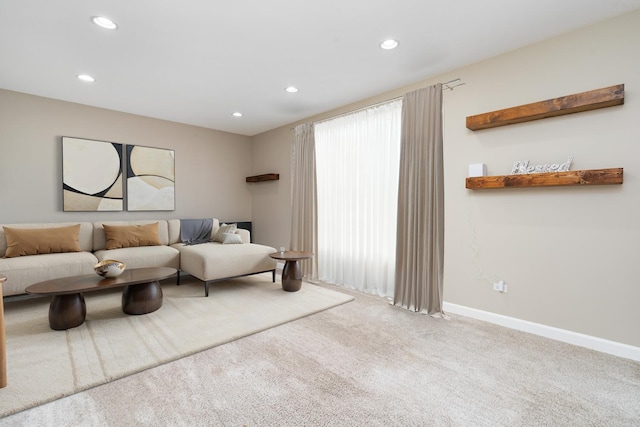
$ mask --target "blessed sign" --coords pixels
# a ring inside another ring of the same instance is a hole
[[[573,160],[573,157],[569,157],[567,162],[559,164],[529,165],[529,160],[525,161],[515,161],[512,169],[511,174],[530,174],[537,173],[554,172],[567,171],[569,170]]]

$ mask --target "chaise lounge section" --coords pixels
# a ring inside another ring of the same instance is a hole
[[[275,283],[275,273],[277,262],[268,255],[277,251],[273,247],[250,243],[250,235],[247,230],[237,229],[233,232],[241,239],[240,244],[229,244],[217,236],[220,226],[218,219],[213,219],[213,223],[210,241],[202,244],[188,245],[179,241],[171,245],[180,252],[180,271],[189,274],[203,282],[205,286],[205,296],[208,296],[210,283],[224,279],[244,276],[272,271],[272,279]],[[180,227],[180,220],[169,220],[169,229],[174,230]],[[170,232],[173,236],[175,231]]]

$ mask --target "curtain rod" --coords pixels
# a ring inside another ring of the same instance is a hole
[[[337,118],[362,111],[392,102],[400,100],[404,97],[401,96],[386,100],[357,109],[353,110],[324,119],[312,122],[315,124],[321,123]]]
[[[312,122],[315,124],[322,123],[326,121],[350,114],[362,111],[370,108],[374,108],[381,105],[394,101],[401,100],[404,96],[400,96],[394,98],[383,101],[354,110],[340,114],[324,119]],[[449,90],[453,91],[454,88],[467,84],[465,82],[461,82],[461,78],[457,78],[447,82],[441,83],[443,90]],[[295,127],[292,127],[291,130],[295,130]],[[459,84],[453,84],[457,82]]]
[[[454,88],[457,87],[461,86],[466,84],[467,83],[461,81],[461,78],[457,78],[444,83],[442,83],[443,89],[444,90],[449,90],[453,91]],[[458,84],[453,84],[453,83],[457,83]]]

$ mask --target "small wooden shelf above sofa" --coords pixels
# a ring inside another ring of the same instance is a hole
[[[579,170],[574,171],[542,173],[495,176],[471,177],[466,178],[466,188],[471,190],[482,189],[514,188],[529,187],[563,186],[580,185],[598,185],[623,184],[623,168],[611,168],[609,169]]]
[[[624,83],[613,86],[594,90],[533,103],[490,112],[466,117],[466,127],[473,131],[519,123],[574,113],[592,110],[624,104]]]
[[[246,178],[246,182],[250,182],[251,183],[268,181],[279,180],[279,174],[275,173],[268,173],[270,174],[265,174],[247,177]]]

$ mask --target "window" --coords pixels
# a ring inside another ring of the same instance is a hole
[[[382,296],[392,297],[395,278],[396,225],[402,100],[397,100],[315,124],[317,181],[318,231],[318,278],[323,281],[342,285]]]

